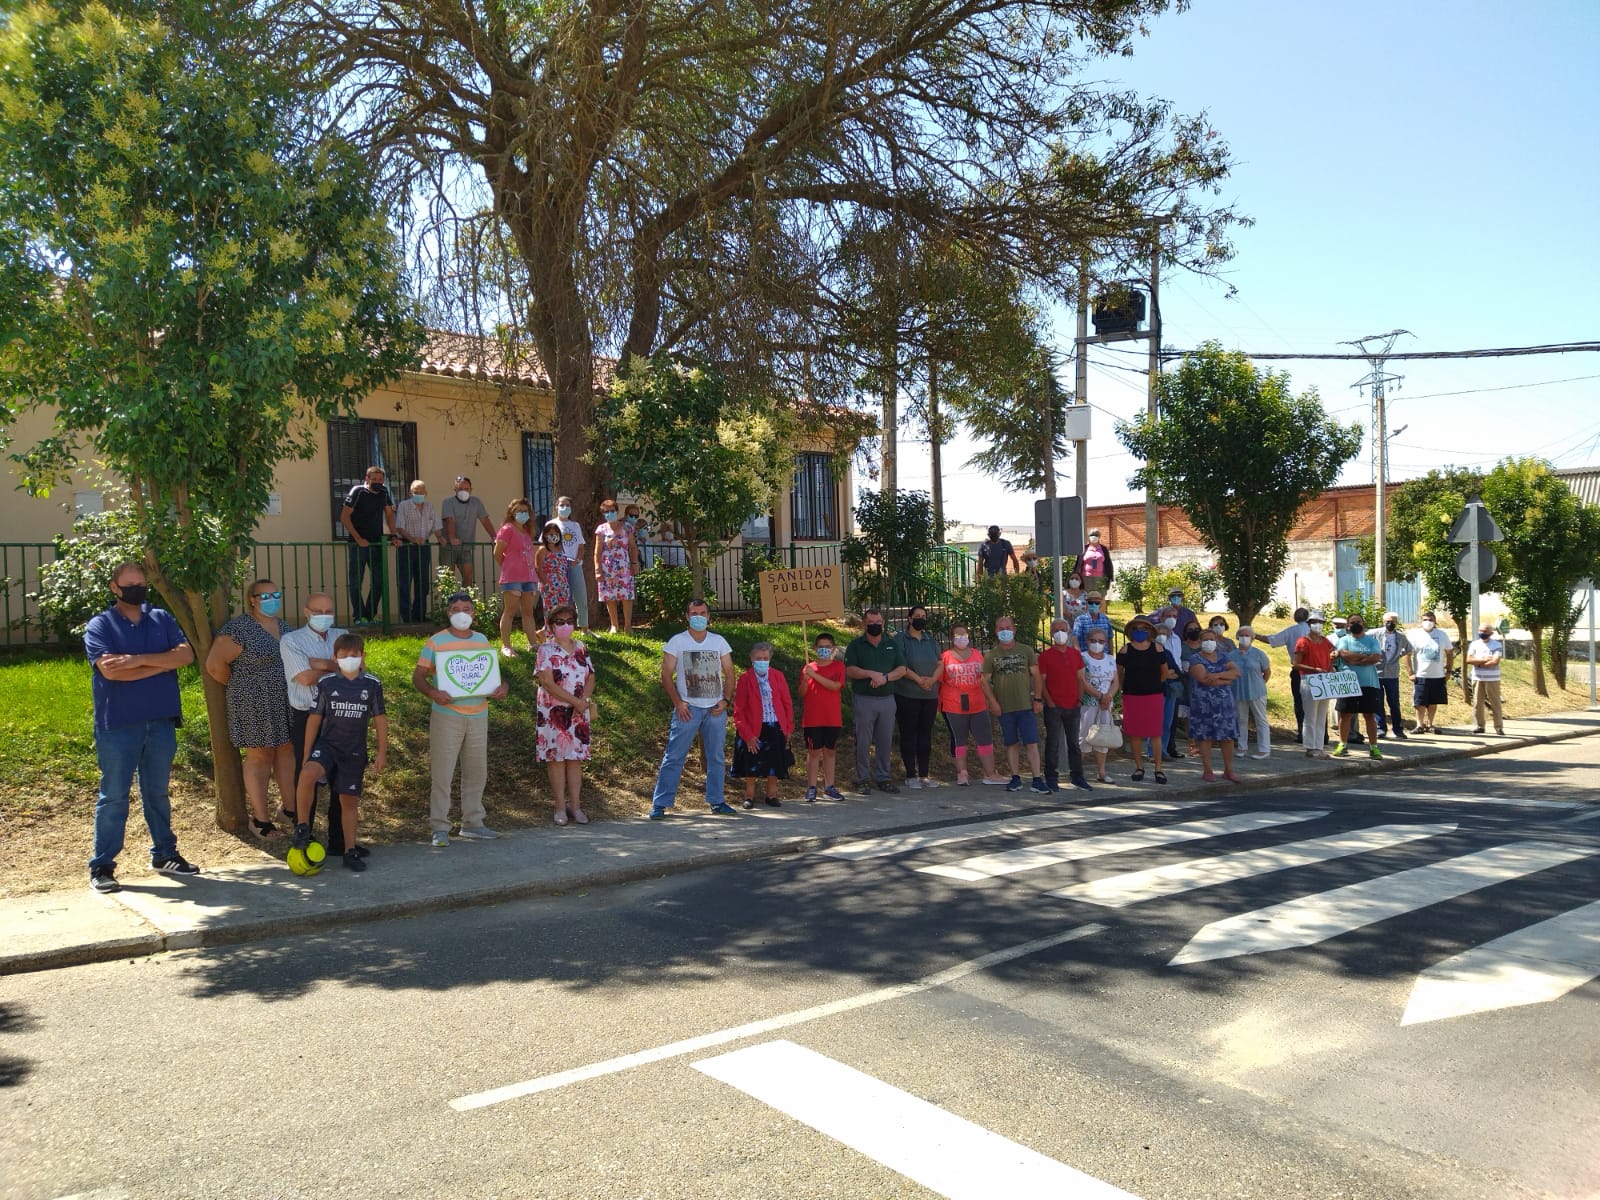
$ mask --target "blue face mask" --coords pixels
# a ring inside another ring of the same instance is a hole
[[[998,630],[996,636],[998,641],[1002,644],[1009,644],[1013,642],[1015,635],[1015,631],[1008,629]]]
[[[769,670],[771,665],[769,660],[752,660],[752,667],[758,676],[766,676]]]
[[[420,505],[426,503],[426,495],[414,495],[410,498],[414,504]]]
[[[690,629],[697,632],[706,630],[709,625],[709,616],[701,614],[695,614],[688,617],[688,624]]]
[[[826,646],[816,647],[816,656],[819,661],[829,661],[833,653],[833,647]]]
[[[276,598],[267,598],[260,601],[260,608],[263,615],[270,616],[276,616],[280,613],[282,605],[281,600]]]
[[[1148,641],[1150,637],[1148,630],[1143,629],[1139,629],[1129,633],[1129,638],[1136,643],[1142,644]]]

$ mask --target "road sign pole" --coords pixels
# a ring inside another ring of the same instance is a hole
[[[1596,623],[1595,616],[1596,591],[1594,578],[1589,579],[1588,624],[1588,638],[1590,678],[1590,708],[1600,707],[1600,703],[1597,699]]]
[[[1479,616],[1479,543],[1474,535],[1469,545],[1470,603],[1470,618],[1467,634],[1469,638],[1475,635],[1478,628]]]

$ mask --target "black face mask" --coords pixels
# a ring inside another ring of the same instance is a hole
[[[884,627],[881,623],[870,623],[865,626],[866,635],[875,637],[879,636],[883,633]]]
[[[1186,640],[1197,640],[1200,636],[1200,630],[1197,628],[1190,628],[1185,630],[1184,636]]]
[[[913,618],[910,623],[913,630],[921,631],[925,629],[927,625],[927,618]]]
[[[1396,630],[1396,623],[1391,621],[1392,622],[1385,622],[1384,627],[1386,631],[1392,632]]]
[[[1364,636],[1365,630],[1364,625],[1356,624],[1352,624],[1347,627],[1349,632],[1352,636],[1359,637]]]
[[[148,585],[122,585],[119,597],[125,603],[136,606],[146,604],[148,597]]]

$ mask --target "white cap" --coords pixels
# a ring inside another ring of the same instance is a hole
[[[1320,610],[1312,610],[1307,617],[1307,622],[1316,621],[1320,622],[1324,621],[1324,613]]]

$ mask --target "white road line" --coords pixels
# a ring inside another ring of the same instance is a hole
[[[1456,824],[1389,825],[1182,862],[1077,884],[1054,891],[1055,896],[1119,908],[1150,899],[1178,894],[1192,890],[1380,849],[1454,831]]]
[[[1544,800],[1504,796],[1488,796],[1414,791],[1407,789],[1393,790],[1352,788],[1339,790],[1338,795],[1364,796],[1380,797],[1391,800],[1399,799],[1484,804],[1565,810],[1585,807],[1585,802]]]
[[[1600,806],[1594,806],[1591,811],[1574,816],[1565,820],[1560,824],[1576,824],[1596,819],[1600,819]]]
[[[1212,800],[1182,800],[1167,802],[1146,801],[1112,804],[1095,808],[1041,813],[867,839],[838,845],[822,851],[823,855],[846,860],[861,860],[891,856],[953,843],[995,836],[1019,835],[1043,829],[1123,817],[1139,817],[1217,802]]]
[[[966,881],[976,881],[1094,857],[1254,830],[1284,824],[1317,819],[1329,815],[1325,810],[1294,812],[1257,812],[1094,836],[1075,840],[1053,842],[970,858],[953,863],[917,868],[921,872]]]
[[[996,965],[1033,954],[1101,932],[1105,925],[1090,923],[971,959],[920,979],[686,1039],[620,1057],[451,1100],[448,1105],[458,1111],[467,1111],[711,1048],[944,986]]]
[[[1059,1162],[871,1076],[794,1043],[779,1040],[694,1063],[694,1068],[747,1094],[951,1200],[1139,1200],[1132,1194]]]
[[[1600,902],[1594,902],[1490,941],[1429,967],[1418,976],[1400,1024],[1408,1025],[1555,1000],[1600,975]]]
[[[1490,886],[1593,855],[1595,848],[1577,848],[1530,841],[1511,843],[1217,920],[1203,927],[1171,961],[1169,965],[1213,960],[1317,944],[1346,932]]]

